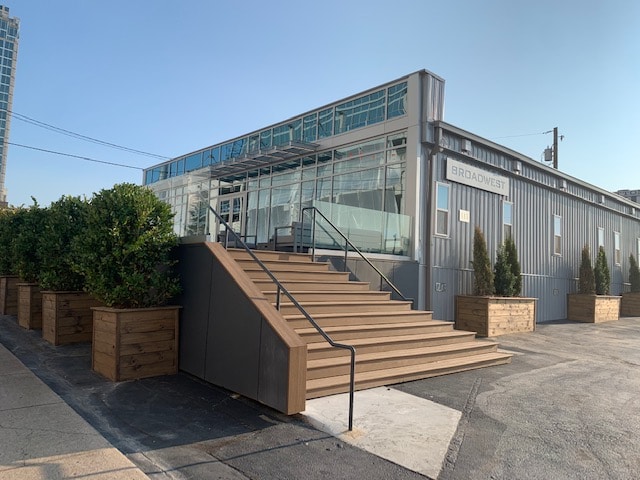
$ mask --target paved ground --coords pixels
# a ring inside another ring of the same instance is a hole
[[[449,446],[439,479],[636,479],[640,474],[640,319],[624,319],[617,322],[595,325],[560,322],[540,325],[535,333],[501,337],[500,342],[507,349],[518,353],[511,364],[398,385],[393,388],[427,399],[461,412],[458,427]],[[0,343],[24,364],[108,442],[152,479],[290,479],[311,478],[425,479],[421,475],[312,428],[301,416],[287,417],[184,374],[113,384],[90,371],[89,345],[52,347],[42,340],[39,331],[26,332],[18,327],[13,317],[0,317]],[[0,399],[3,403],[14,387],[0,374]],[[10,441],[4,435],[0,436],[0,451],[4,451]],[[64,444],[64,438],[51,438],[51,442]],[[0,473],[7,465],[0,455]],[[0,415],[0,428],[8,427]]]

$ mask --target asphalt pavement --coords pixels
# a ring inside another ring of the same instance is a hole
[[[314,428],[303,415],[288,417],[249,400],[185,374],[117,383],[104,379],[90,370],[90,344],[53,346],[42,340],[40,331],[21,330],[12,316],[0,317],[0,479],[105,478],[196,479],[423,479],[428,477]],[[455,433],[441,447],[445,453],[438,479],[636,479],[640,468],[640,318],[627,318],[614,322],[593,325],[568,322],[541,323],[533,333],[500,336],[501,347],[515,353],[511,364],[396,385],[391,388],[457,411]],[[428,422],[423,426],[425,439],[432,437]]]

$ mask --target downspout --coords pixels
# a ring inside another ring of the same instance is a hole
[[[423,236],[423,240],[420,244],[421,248],[419,263],[419,275],[418,282],[419,286],[418,305],[420,310],[426,310],[427,306],[432,310],[432,278],[433,274],[431,265],[432,261],[432,234],[433,227],[432,214],[434,198],[433,190],[434,180],[436,175],[437,157],[438,153],[442,152],[441,140],[442,132],[441,127],[435,127],[434,137],[434,144],[427,157],[428,165],[424,165],[428,168],[420,169],[425,173],[421,175],[420,184],[420,201],[421,209],[420,220],[421,226],[420,231]]]

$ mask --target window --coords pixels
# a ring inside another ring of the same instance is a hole
[[[389,119],[403,115],[407,112],[405,108],[407,92],[407,81],[402,83],[388,88],[387,93],[387,118]]]
[[[614,232],[614,261],[616,265],[621,265],[621,258],[620,239],[620,233],[618,232]]]
[[[337,106],[335,110],[334,127],[334,134],[338,134],[383,121],[385,117],[385,93],[383,89]]]
[[[503,242],[507,240],[508,238],[512,238],[513,216],[513,203],[505,201],[503,203]]]
[[[437,184],[436,197],[436,234],[446,236],[448,235],[449,213],[449,185],[441,184]]]
[[[600,247],[604,247],[605,245],[605,239],[604,228],[600,227],[598,227],[598,233],[597,231],[598,239],[598,250],[599,248]]]
[[[553,255],[561,255],[561,242],[562,238],[561,225],[561,217],[554,214],[553,229],[554,238],[553,241]]]

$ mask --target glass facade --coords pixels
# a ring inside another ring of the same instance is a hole
[[[402,82],[390,87],[381,89],[329,108],[325,108],[270,128],[233,141],[211,147],[145,170],[142,182],[146,185],[194,171],[202,167],[235,160],[242,157],[294,142],[312,143],[319,140],[402,116],[406,114],[407,82]]]
[[[7,155],[7,143],[9,139],[10,121],[10,113],[12,106],[13,88],[18,50],[19,30],[19,19],[9,17],[9,8],[4,6],[0,6],[0,115],[0,159],[0,202],[6,202],[5,178]]]

